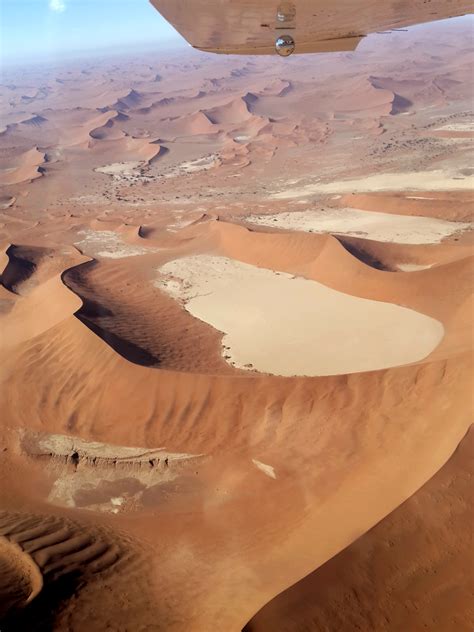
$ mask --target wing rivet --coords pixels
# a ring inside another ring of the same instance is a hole
[[[281,56],[286,57],[290,55],[294,52],[295,48],[295,42],[292,36],[288,35],[282,35],[277,38],[275,44],[276,52]]]

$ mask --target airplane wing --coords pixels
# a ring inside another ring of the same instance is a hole
[[[370,33],[399,28],[419,23],[437,20],[469,13],[472,7],[471,1],[462,0],[359,0],[295,0],[291,1],[265,0],[150,0],[152,4],[177,30],[193,47],[208,52],[232,54],[279,54],[323,52],[354,50],[363,37]],[[283,37],[283,41],[276,48],[276,42]]]

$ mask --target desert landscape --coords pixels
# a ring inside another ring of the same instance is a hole
[[[217,55],[189,49],[83,58],[62,63],[3,68],[1,83],[0,176],[0,630],[238,632],[472,632],[474,624],[472,469],[473,215],[472,20],[466,17],[370,35],[353,51],[288,57]]]

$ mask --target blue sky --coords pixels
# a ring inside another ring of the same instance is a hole
[[[46,57],[61,59],[64,55],[71,56],[78,53],[103,49],[120,48],[125,51],[151,44],[158,45],[162,42],[177,44],[183,41],[173,28],[166,22],[147,0],[0,0],[0,32],[2,60],[8,63]]]

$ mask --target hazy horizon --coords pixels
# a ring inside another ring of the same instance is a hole
[[[145,48],[158,47],[165,42],[178,47],[186,42],[147,0],[104,0],[98,4],[90,0],[3,0],[0,11],[1,38],[2,42],[0,50],[2,64],[9,66],[33,61],[48,62],[60,61],[65,57],[82,57],[94,52],[119,52],[121,48],[131,46],[138,50]]]

